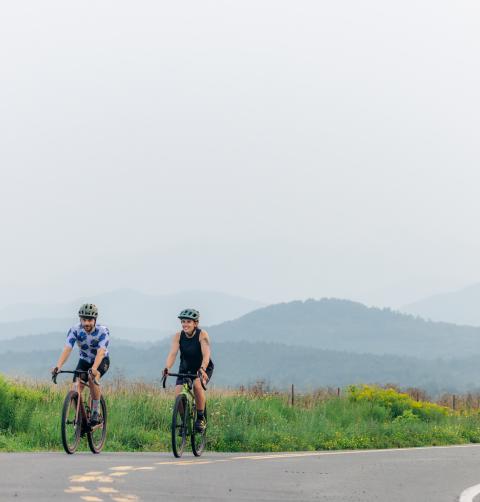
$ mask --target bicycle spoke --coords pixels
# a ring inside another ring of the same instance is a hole
[[[61,427],[62,437],[62,441],[65,451],[70,454],[75,452],[80,438],[80,424],[76,423],[77,402],[78,396],[76,392],[71,391],[67,395],[64,402],[62,416],[62,423]]]
[[[183,453],[186,442],[187,430],[186,419],[188,407],[186,398],[180,394],[176,399],[172,417],[172,449],[175,456],[180,457]]]
[[[104,445],[106,437],[107,411],[105,402],[102,396],[100,402],[98,411],[99,415],[100,423],[96,426],[93,427],[87,435],[88,443],[90,448],[93,453],[100,453]]]

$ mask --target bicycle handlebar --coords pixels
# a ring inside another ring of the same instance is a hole
[[[75,374],[77,377],[81,374],[86,374],[91,375],[91,369],[87,370],[89,371],[81,370],[75,370],[71,371],[65,370],[56,371],[52,376],[52,380],[54,384],[57,384],[57,376],[62,373]],[[97,378],[92,378],[94,383],[98,386],[101,384],[95,379]]]
[[[198,371],[197,374],[183,373],[172,373],[168,372],[167,374],[162,377],[162,382],[163,388],[166,388],[166,382],[167,376],[171,376],[183,378],[190,378],[193,380],[199,377],[201,385],[204,390],[206,390],[206,386],[203,381],[201,377],[200,371]]]

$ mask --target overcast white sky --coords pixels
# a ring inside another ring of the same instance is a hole
[[[434,293],[479,281],[480,149],[479,3],[475,1],[238,1],[29,1],[3,3],[0,18],[0,302],[60,301],[125,286],[160,294],[186,289],[218,290],[271,302],[310,297],[339,296],[374,304],[395,306]]]

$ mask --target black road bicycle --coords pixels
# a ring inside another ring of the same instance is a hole
[[[101,397],[98,410],[100,423],[92,427],[90,422],[92,403],[89,385],[82,382],[80,378],[80,374],[90,374],[90,371],[83,371],[76,370],[72,371],[59,371],[52,375],[52,381],[56,384],[57,376],[61,373],[67,373],[75,375],[73,384],[64,401],[61,422],[61,432],[63,447],[68,454],[72,454],[77,450],[81,437],[86,435],[89,447],[92,452],[96,454],[100,453],[105,443],[107,428],[107,410],[103,395]],[[94,385],[99,385],[97,380],[93,379]],[[87,391],[87,396],[83,399],[82,394]]]

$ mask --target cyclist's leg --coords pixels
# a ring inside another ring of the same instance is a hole
[[[89,384],[92,401],[92,412],[97,414],[101,396],[101,386],[96,384],[92,376],[93,375],[89,375]],[[101,377],[108,371],[110,365],[110,361],[107,355],[102,361],[98,367],[98,370],[101,376],[96,380],[99,382]]]
[[[92,400],[96,400],[96,401],[100,400],[101,396],[101,389],[100,385],[95,384],[93,376],[89,374],[88,377],[88,381]],[[103,360],[98,369],[99,373],[100,373],[100,377],[97,377],[97,382],[100,383],[100,379],[102,375],[100,371],[100,367],[103,362]],[[92,362],[89,369],[92,367],[93,363]]]
[[[182,377],[177,377],[176,380],[175,395],[178,396],[181,392],[183,388],[184,380],[184,378]]]
[[[79,376],[75,375],[73,376],[73,380],[78,379],[80,383],[79,384],[79,389],[80,393],[83,391],[84,387],[88,382],[87,376],[85,373],[81,373]],[[76,367],[76,371],[88,371],[88,370],[91,366],[91,364],[87,361],[83,359],[79,359],[79,361]]]
[[[194,382],[194,390],[195,400],[197,412],[197,416],[195,424],[195,427],[198,432],[202,432],[205,430],[206,422],[205,410],[206,404],[206,396],[205,391],[202,386],[199,377]],[[207,382],[210,380],[213,372],[213,363],[210,362],[209,366],[208,366],[206,371],[208,379]]]
[[[205,408],[206,398],[205,392],[203,388],[199,379],[197,378],[194,382],[194,389],[195,399],[197,410],[203,412]],[[208,379],[207,382],[210,381],[211,377],[213,373],[213,363],[207,367],[207,371],[206,371]]]
[[[100,400],[101,396],[101,387],[93,382],[93,380],[92,376],[89,376],[89,382],[88,382],[90,389],[92,400]],[[99,381],[99,379],[96,380]]]
[[[97,382],[101,383],[100,380],[105,374],[108,370],[110,366],[110,360],[108,356],[105,356],[98,367],[98,372],[100,373],[100,377],[97,378]],[[93,399],[100,399],[101,395],[101,389],[100,385],[96,385],[93,380],[94,380],[90,374],[89,376],[89,384],[91,391]],[[92,364],[94,363],[90,364],[90,368],[94,365]]]
[[[203,411],[205,409],[205,405],[206,399],[205,392],[202,387],[199,379],[197,378],[194,382],[194,389],[195,401],[197,410]]]
[[[206,401],[205,392],[201,385],[200,380],[196,379],[194,382],[194,390],[196,409],[195,429],[198,433],[202,433],[205,429],[206,425],[206,419],[204,414],[205,410],[205,403]]]

